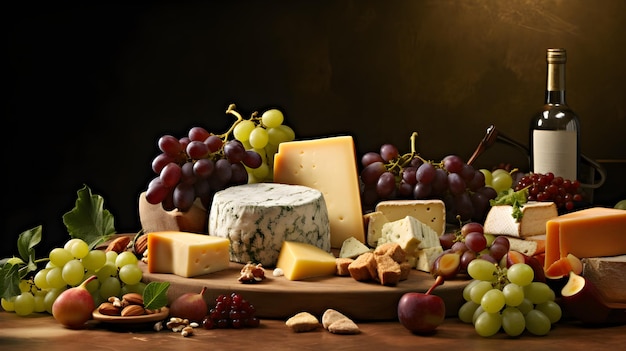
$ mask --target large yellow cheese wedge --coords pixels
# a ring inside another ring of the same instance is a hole
[[[626,211],[617,209],[594,207],[569,213],[550,220],[546,224],[545,261],[544,268],[548,267],[554,262],[570,253],[579,258],[611,256],[626,254]]]
[[[300,280],[308,278],[330,275],[334,275],[336,270],[336,258],[330,253],[310,244],[297,242],[284,241],[277,261],[276,268],[282,269],[285,277],[290,280]]]
[[[366,238],[364,228],[354,142],[352,136],[339,136],[325,138],[308,140],[285,142],[281,143],[274,160],[274,182],[287,184],[304,185],[320,191],[323,195],[326,203],[330,224],[331,248],[340,248],[346,239],[353,237],[364,243]]]
[[[148,272],[153,273],[172,273],[184,277],[193,277],[227,269],[229,265],[229,249],[230,243],[229,239],[225,238],[201,234],[170,231],[148,233]]]

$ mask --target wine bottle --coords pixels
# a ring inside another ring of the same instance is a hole
[[[565,179],[574,180],[578,179],[578,172],[580,157],[580,123],[578,117],[566,103],[565,74],[566,58],[566,50],[561,48],[549,48],[547,52],[547,85],[545,93],[545,104],[541,112],[532,118],[530,129],[530,168],[532,172],[544,174],[550,172]]]

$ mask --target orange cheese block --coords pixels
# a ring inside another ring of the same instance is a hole
[[[230,243],[229,239],[225,238],[201,234],[172,231],[164,231],[148,233],[148,260],[147,264],[149,273],[171,273],[188,278],[228,269],[230,263],[229,258],[229,251]]]
[[[286,142],[281,143],[274,160],[274,182],[288,184],[301,185],[316,189],[322,193],[327,207],[330,229],[331,248],[340,248],[346,239],[353,237],[364,243],[365,236],[358,178],[354,140],[351,136],[339,136],[316,139]]]
[[[545,259],[543,268],[547,269],[551,264],[570,253],[579,258],[611,256],[626,254],[626,211],[617,209],[595,207],[566,214],[550,220],[546,224]]]

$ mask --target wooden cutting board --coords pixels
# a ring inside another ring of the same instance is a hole
[[[240,271],[243,265],[231,262],[229,269],[207,275],[190,278],[186,278],[172,274],[164,274],[148,273],[146,264],[140,263],[143,273],[143,282],[169,282],[168,298],[171,303],[176,297],[188,292],[199,292],[206,286],[205,300],[210,307],[215,304],[215,299],[221,294],[239,293],[255,307],[258,318],[277,319],[286,319],[300,312],[305,311],[320,316],[327,308],[333,308],[358,321],[397,320],[397,303],[405,292],[425,292],[431,287],[435,280],[429,273],[413,270],[408,279],[393,287],[385,286],[375,282],[359,282],[350,277],[329,276],[298,281],[291,281],[283,277],[273,277],[271,268],[265,270],[266,279],[261,282],[244,284],[238,281]],[[446,306],[446,315],[450,317],[457,316],[459,308],[463,303],[462,291],[469,281],[468,277],[460,277],[454,280],[447,281],[432,292],[443,298]]]

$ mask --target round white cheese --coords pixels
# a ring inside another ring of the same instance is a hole
[[[246,263],[250,262],[259,263],[266,267],[275,267],[283,241],[291,241],[307,243],[330,252],[330,228],[327,208],[322,192],[306,186],[271,183],[256,183],[230,187],[216,193],[213,198],[209,214],[208,233],[215,236],[225,237],[230,240],[230,258],[232,262]]]

